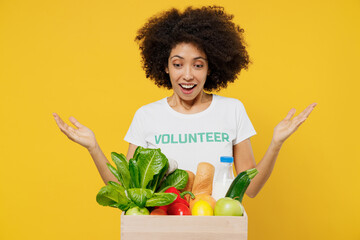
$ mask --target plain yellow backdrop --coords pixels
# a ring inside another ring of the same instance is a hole
[[[170,91],[157,88],[145,75],[141,67],[139,51],[134,39],[136,32],[150,16],[171,7],[183,9],[187,6],[222,5],[226,11],[235,15],[234,21],[245,29],[245,37],[253,64],[241,74],[237,81],[216,94],[240,99],[244,104],[258,134],[251,139],[256,160],[260,161],[270,142],[274,126],[294,107],[299,112],[313,102],[319,103],[305,124],[284,144],[271,177],[258,196],[253,199],[246,197],[243,202],[249,216],[249,240],[272,239],[360,239],[359,220],[360,211],[359,114],[360,1],[356,0],[338,1],[288,1],[284,0],[262,1],[159,1],[79,1],[1,0],[0,5],[0,191],[0,239],[120,239],[120,210],[98,205],[95,200],[98,190],[104,185],[87,151],[69,140],[59,131],[51,114],[55,111],[66,120],[71,115],[93,130],[106,156],[113,151],[127,153],[127,144],[123,139],[135,112],[141,106],[170,95]]]

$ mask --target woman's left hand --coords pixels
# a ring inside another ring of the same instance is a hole
[[[296,131],[301,124],[305,121],[312,111],[317,104],[318,103],[314,103],[310,105],[307,108],[297,116],[292,119],[291,119],[294,115],[296,110],[294,108],[290,110],[286,117],[275,127],[274,132],[273,138],[273,142],[277,144],[283,144],[284,141]]]

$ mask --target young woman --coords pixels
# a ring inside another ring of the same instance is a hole
[[[248,196],[255,197],[269,177],[273,169],[278,154],[284,142],[306,119],[317,104],[312,104],[297,116],[293,118],[296,109],[291,109],[285,118],[275,128],[271,143],[262,160],[256,165],[251,145],[250,138],[256,133],[247,115],[243,104],[237,99],[222,97],[209,92],[227,87],[228,83],[234,81],[241,70],[247,68],[249,60],[242,34],[244,30],[232,22],[233,16],[225,13],[221,7],[204,7],[196,10],[190,7],[183,12],[173,9],[164,12],[151,18],[139,31],[136,40],[139,44],[143,60],[143,66],[147,77],[153,80],[157,86],[172,89],[173,95],[142,107],[135,113],[134,119],[124,139],[129,142],[127,158],[131,158],[137,146],[149,148],[159,148],[167,157],[177,161],[179,168],[195,172],[198,162],[209,162],[217,168],[220,156],[233,156],[237,173],[252,168],[256,167],[259,173],[252,181],[246,192]],[[94,133],[88,128],[82,125],[74,118],[70,116],[70,121],[76,128],[66,125],[58,115],[54,113],[54,118],[61,131],[73,141],[87,148],[95,163],[104,182],[117,181],[107,168],[106,164],[108,161],[97,143]]]

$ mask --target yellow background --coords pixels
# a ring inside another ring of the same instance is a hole
[[[0,239],[120,239],[120,211],[98,205],[95,200],[98,190],[104,185],[87,151],[69,140],[58,130],[51,113],[56,112],[65,119],[72,115],[95,132],[99,143],[108,158],[112,151],[127,153],[127,144],[123,139],[134,113],[140,106],[170,95],[170,91],[160,89],[147,79],[141,68],[139,51],[134,41],[136,30],[152,15],[170,7],[183,8],[194,3],[194,1],[96,1],[33,1],[1,0],[0,5],[0,181]],[[309,118],[285,144],[280,154],[271,177],[259,195],[253,199],[246,197],[243,202],[249,216],[249,239],[360,239],[359,220],[360,185],[359,174],[359,109],[360,1],[290,1],[284,0],[262,1],[241,1],[196,1],[195,6],[219,4],[235,16],[234,21],[244,28],[249,53],[253,62],[248,71],[243,71],[237,82],[217,94],[241,99],[258,133],[252,140],[256,160],[260,161],[270,142],[274,126],[294,107],[300,112],[310,103],[317,102],[317,106]]]

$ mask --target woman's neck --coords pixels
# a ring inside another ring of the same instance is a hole
[[[201,92],[198,96],[191,100],[186,100],[182,99],[175,93],[171,96],[167,98],[168,103],[170,107],[174,109],[175,111],[186,114],[192,114],[204,111],[206,109],[210,106],[212,99],[212,94],[208,94],[204,92]]]

